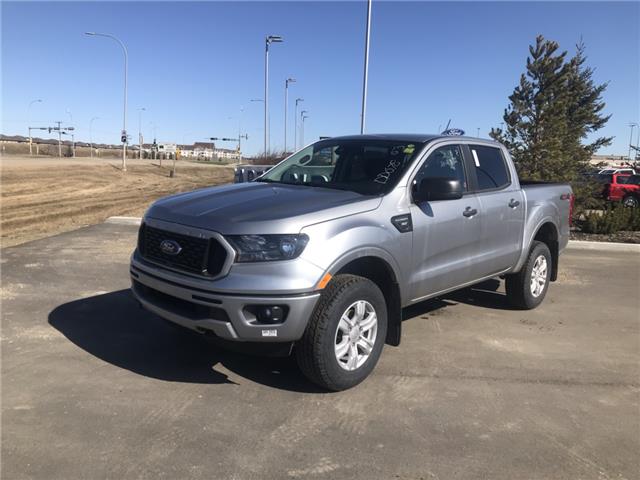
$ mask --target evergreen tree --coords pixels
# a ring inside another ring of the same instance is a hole
[[[505,130],[493,128],[490,135],[495,139],[504,143],[511,152],[520,175],[526,179],[576,182],[580,177],[580,173],[586,170],[590,158],[599,148],[610,144],[612,138],[600,137],[584,145],[587,135],[603,127],[610,117],[602,114],[605,104],[601,98],[608,84],[596,85],[593,80],[593,70],[586,65],[585,47],[583,43],[578,44],[576,55],[567,61],[567,52],[558,52],[559,46],[556,42],[545,39],[540,35],[529,49],[525,73],[521,75],[519,84],[509,98],[510,102],[504,113]],[[582,189],[574,183],[574,189]],[[584,191],[582,197],[589,195]]]

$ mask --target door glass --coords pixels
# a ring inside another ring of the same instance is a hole
[[[507,186],[510,182],[509,173],[505,162],[500,150],[496,148],[477,145],[470,145],[471,152],[475,168],[479,190],[488,190],[500,188]]]
[[[430,154],[421,167],[416,176],[413,183],[414,187],[418,185],[421,180],[425,178],[441,178],[456,179],[460,181],[465,191],[467,190],[462,152],[459,145],[447,145],[439,148]]]

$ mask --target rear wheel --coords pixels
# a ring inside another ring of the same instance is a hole
[[[521,309],[531,309],[535,308],[543,301],[548,289],[552,267],[552,259],[550,251],[546,244],[538,241],[534,241],[526,261],[520,272],[506,276],[505,284],[507,296],[510,303],[514,306]]]
[[[353,387],[364,380],[371,373],[379,358],[385,341],[387,326],[386,302],[380,289],[368,279],[353,275],[337,275],[326,287],[313,313],[303,337],[296,347],[296,357],[301,370],[311,381],[329,390],[338,391]]]
[[[623,206],[627,207],[636,208],[640,205],[639,199],[632,195],[628,195],[623,198],[622,202]]]

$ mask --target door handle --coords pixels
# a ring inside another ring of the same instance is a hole
[[[463,216],[468,217],[472,217],[478,213],[477,209],[473,209],[470,207],[466,207],[465,211],[463,212]]]
[[[520,202],[514,199],[511,199],[508,205],[511,208],[515,208],[519,206],[520,204]]]

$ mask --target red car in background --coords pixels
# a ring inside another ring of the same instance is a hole
[[[637,203],[638,194],[640,189],[640,175],[616,174],[611,174],[608,183],[604,186],[603,195],[607,200],[614,202],[622,201],[625,206],[638,206]]]

